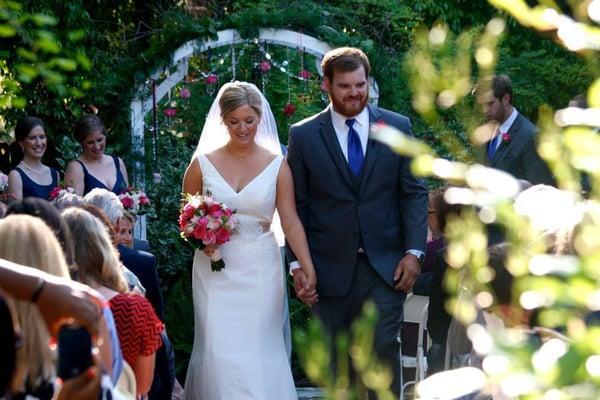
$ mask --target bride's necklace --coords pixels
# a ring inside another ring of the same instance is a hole
[[[41,170],[36,169],[27,165],[24,161],[20,161],[24,168],[32,172],[40,175],[45,173],[46,171],[45,167],[43,165]]]
[[[245,154],[247,155],[241,156],[237,155],[231,151],[231,150],[227,145],[227,151],[230,155],[238,160],[238,161],[242,161],[247,158],[249,157],[254,153]]]

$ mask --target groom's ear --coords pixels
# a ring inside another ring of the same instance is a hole
[[[328,92],[332,91],[331,90],[332,83],[330,79],[326,76],[324,76],[323,81],[322,87]]]

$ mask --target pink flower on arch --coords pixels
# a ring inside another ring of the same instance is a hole
[[[180,97],[184,98],[185,99],[189,98],[191,95],[191,94],[190,90],[186,88],[182,88],[179,93]]]
[[[261,71],[266,73],[267,72],[271,69],[271,65],[270,62],[265,60],[266,61],[262,61],[259,65],[259,67]]]
[[[164,110],[164,115],[167,117],[171,118],[175,116],[177,112],[177,109],[173,108],[168,108]]]
[[[296,109],[296,107],[291,103],[289,103],[284,106],[283,111],[284,115],[288,116],[289,117],[295,113]]]
[[[206,78],[206,83],[209,84],[216,84],[218,81],[218,76],[215,74],[209,74]]]
[[[302,78],[300,79],[309,80],[311,76],[311,75],[310,71],[303,69],[298,73],[298,77]]]

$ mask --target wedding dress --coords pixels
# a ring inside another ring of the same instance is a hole
[[[204,193],[210,192],[216,200],[235,210],[239,226],[229,242],[219,248],[226,266],[223,270],[216,272],[211,271],[209,258],[202,251],[196,251],[193,267],[193,299],[195,314],[195,329],[193,349],[185,384],[185,400],[278,400],[297,399],[295,388],[285,348],[282,329],[283,319],[284,282],[280,254],[273,232],[264,229],[272,220],[275,208],[276,180],[283,157],[278,155],[251,181],[237,193],[204,155],[200,154],[198,158],[202,172]]]

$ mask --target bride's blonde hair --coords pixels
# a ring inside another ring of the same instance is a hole
[[[221,109],[221,117],[223,118],[230,112],[245,105],[250,106],[261,118],[262,114],[262,103],[261,96],[253,86],[245,82],[234,82],[224,90],[219,101],[219,105]]]

